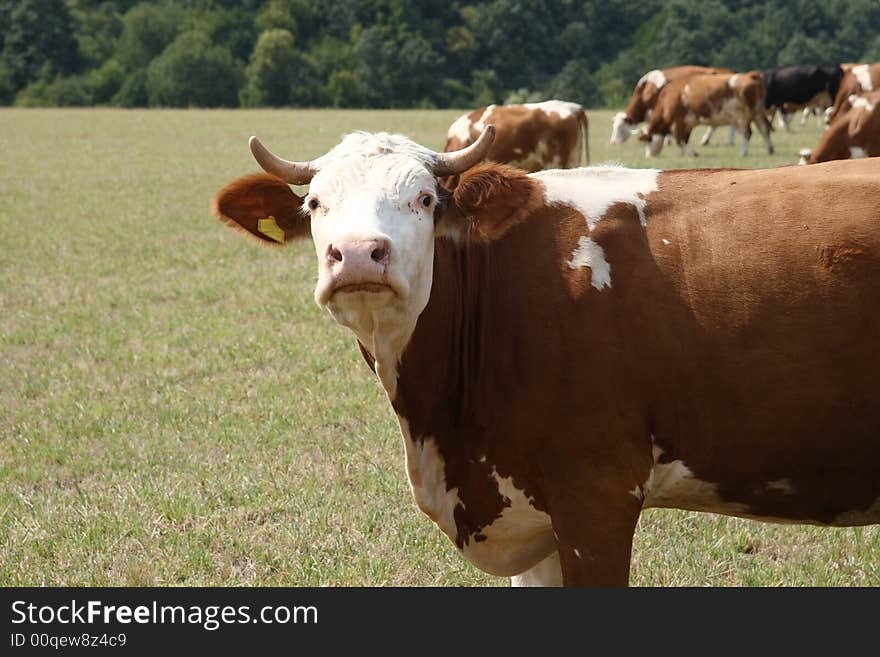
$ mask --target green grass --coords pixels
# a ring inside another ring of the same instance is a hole
[[[2,110],[0,114],[0,496],[0,585],[417,585],[506,584],[469,566],[434,525],[416,509],[406,482],[401,443],[391,409],[355,347],[353,338],[312,302],[315,269],[312,245],[303,243],[279,252],[262,249],[222,226],[209,215],[209,200],[231,178],[256,169],[247,149],[246,136],[258,133],[270,147],[289,157],[308,158],[324,152],[349,130],[396,130],[438,149],[456,112]],[[632,582],[637,585],[880,585],[880,530],[774,526],[709,515],[646,511],[636,538]],[[767,157],[758,138],[745,160],[726,144],[703,148],[698,159],[680,159],[674,146],[647,163],[637,142],[608,146],[611,112],[591,112],[593,162],[616,160],[634,166],[767,166],[794,162],[797,149],[816,143],[818,127],[775,136],[779,155]]]

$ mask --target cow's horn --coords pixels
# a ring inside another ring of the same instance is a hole
[[[485,126],[481,134],[475,142],[469,146],[459,150],[447,153],[438,153],[432,170],[435,176],[447,176],[461,173],[474,165],[485,157],[494,139],[495,133],[495,126],[490,124]]]
[[[290,184],[297,185],[303,185],[309,183],[317,171],[312,162],[295,162],[286,160],[275,155],[264,146],[256,136],[251,136],[249,140],[250,149],[256,160],[265,171],[281,178]]]

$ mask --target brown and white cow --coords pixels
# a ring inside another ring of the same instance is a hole
[[[800,164],[810,164],[843,159],[880,156],[880,89],[866,94],[850,96],[846,104],[849,109],[836,120],[822,134],[815,148],[811,150],[807,149],[800,152],[801,159]]]
[[[655,106],[661,90],[670,82],[700,74],[734,74],[733,69],[698,66],[679,66],[650,71],[641,77],[635,87],[625,110],[616,114],[613,119],[610,143],[615,144],[623,143],[629,138],[637,124],[649,120]]]
[[[589,129],[587,113],[581,105],[561,100],[549,100],[544,102],[512,105],[492,105],[474,110],[458,118],[449,128],[445,148],[446,152],[459,150],[473,143],[480,135],[485,125],[492,124],[496,129],[496,137],[486,157],[491,161],[510,164],[529,172],[555,168],[572,168],[581,166],[582,161],[589,165]]]
[[[880,88],[880,63],[873,64],[858,64],[848,69],[844,69],[844,73],[833,104],[826,112],[826,120],[830,125],[834,118],[847,112],[849,108],[849,98],[853,95],[857,96]]]
[[[756,71],[735,74],[696,75],[669,83],[662,90],[649,123],[638,139],[649,142],[646,148],[646,156],[655,156],[661,153],[665,136],[671,135],[680,147],[683,154],[695,154],[688,145],[691,132],[696,125],[702,124],[711,126],[728,125],[735,127],[743,136],[741,155],[747,155],[751,131],[751,122],[755,122],[767,146],[768,153],[774,153],[770,136],[770,126],[764,111],[764,86],[760,73]]]
[[[235,180],[218,193],[213,210],[222,220],[271,244],[312,236],[319,266],[315,300],[354,333],[364,358],[383,386],[400,426],[409,479],[416,502],[474,565],[520,584],[626,585],[634,530],[642,508],[671,507],[773,521],[842,526],[880,522],[880,303],[880,216],[873,201],[880,190],[880,160],[835,162],[794,169],[665,171],[599,167],[525,173],[510,166],[479,162],[491,144],[491,125],[476,143],[462,152],[438,154],[399,135],[355,133],[312,163],[282,161],[252,137],[252,151],[267,172]],[[437,179],[456,176],[456,188],[441,190]],[[311,183],[304,199],[287,185]]]

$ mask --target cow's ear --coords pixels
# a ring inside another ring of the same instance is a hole
[[[301,212],[302,198],[295,194],[287,183],[276,176],[260,173],[239,178],[224,186],[217,194],[212,204],[213,215],[231,227],[241,230],[257,238],[267,245],[280,245],[294,239],[310,236],[309,216]]]
[[[526,218],[544,204],[544,189],[542,184],[519,169],[506,165],[491,163],[481,163],[459,175],[452,188],[448,211],[442,220],[455,225],[444,228],[467,234],[480,241],[488,242],[499,238],[508,230]]]

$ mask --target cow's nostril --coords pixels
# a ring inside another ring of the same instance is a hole
[[[371,254],[372,260],[378,263],[386,261],[388,257],[388,250],[386,246],[382,246],[374,249]]]
[[[343,262],[343,256],[341,252],[336,248],[330,245],[327,251],[327,256],[329,260],[339,262]]]

